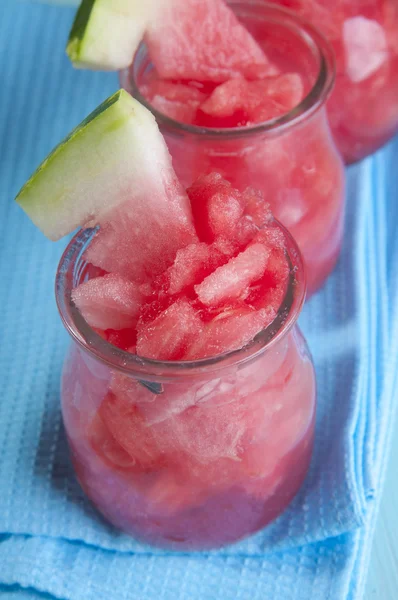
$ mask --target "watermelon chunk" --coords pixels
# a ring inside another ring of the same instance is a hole
[[[177,360],[182,359],[188,348],[201,333],[202,327],[202,322],[198,314],[187,300],[180,298],[151,322],[146,324],[142,327],[138,326],[137,349],[137,353],[141,356],[158,360]]]
[[[235,233],[235,239],[238,245],[241,249],[247,246],[252,240],[258,231],[258,228],[253,221],[252,217],[249,215],[243,215],[239,221]]]
[[[130,469],[134,468],[139,471],[143,469],[150,469],[155,466],[160,467],[162,464],[159,450],[151,432],[151,428],[145,427],[145,422],[137,406],[131,402],[131,396],[109,392],[101,403],[98,413],[103,422],[106,426],[110,434],[121,448],[126,452],[123,457]],[[131,463],[127,462],[126,454],[131,457]],[[137,381],[135,386],[139,387]]]
[[[385,32],[382,26],[375,20],[359,15],[345,20],[343,26],[343,35],[345,54],[346,71],[349,78],[352,82],[357,83],[367,79],[372,75],[385,63],[389,60],[389,51]]]
[[[168,269],[167,273],[169,280],[168,293],[172,295],[180,293],[188,287],[194,285],[197,281],[201,281],[208,273],[210,267],[211,251],[210,247],[204,243],[192,244],[178,251],[173,265]]]
[[[244,212],[245,216],[248,216],[257,227],[262,227],[270,223],[273,217],[269,204],[265,202],[264,197],[261,191],[250,188],[246,188],[242,195],[242,200],[244,207]]]
[[[144,84],[140,86],[140,92],[151,104],[157,110],[167,116],[175,120],[189,124],[194,122],[197,110],[199,106],[206,98],[206,94],[200,91],[197,87],[175,82],[161,80],[157,78],[152,78]]]
[[[223,0],[169,0],[148,24],[145,39],[151,58],[160,77],[167,79],[176,79],[223,82],[240,74],[250,79],[260,78],[277,73],[276,69],[267,58],[262,50],[249,33],[240,23],[232,11]]]
[[[274,319],[276,314],[275,310],[271,306],[268,310],[263,309],[258,311],[247,307],[240,307],[236,308],[232,307],[223,311],[206,325],[200,336],[196,338],[195,342],[187,352],[184,358],[188,360],[192,360],[219,355],[228,352],[240,349],[250,342],[252,339]]]
[[[304,88],[302,78],[297,73],[285,73],[285,74],[273,77],[268,77],[260,81],[248,81],[242,77],[230,80],[218,86],[200,107],[201,111],[212,117],[225,118],[239,113],[240,118],[248,122],[258,123],[276,118],[288,112],[300,103],[304,94]]]
[[[100,416],[96,414],[88,430],[88,438],[96,454],[100,456],[105,463],[112,468],[124,470],[133,468],[136,462],[116,440],[110,432],[108,428]]]
[[[88,281],[81,284],[72,291],[72,299],[89,325],[94,328],[116,330],[135,326],[143,298],[136,284],[116,274],[111,273]]]
[[[125,351],[135,354],[136,352],[136,339],[137,337],[135,328],[129,328],[127,329],[121,329],[119,330],[109,329],[104,332],[105,339],[111,344]]]
[[[62,142],[58,145],[22,188],[16,200],[49,239],[56,240],[81,226],[101,225],[105,229],[98,236],[102,241],[102,252],[98,248],[98,261],[92,256],[92,262],[106,271],[137,275],[137,280],[145,278],[146,269],[151,268],[157,256],[172,261],[178,248],[195,239],[189,201],[174,172],[167,147],[152,114],[122,89],[103,103]],[[134,257],[127,248],[134,247]],[[142,244],[142,253],[137,252]]]
[[[243,213],[243,208],[241,204],[239,191],[233,189],[229,182],[222,178],[221,174],[215,173],[204,176],[200,176],[187,191],[190,200],[196,231],[200,239],[210,243],[214,241],[216,237],[223,236],[226,238],[233,236],[236,226]]]
[[[265,271],[270,255],[270,249],[261,243],[255,243],[239,254],[237,257],[230,259],[228,263],[220,267],[213,272],[201,283],[194,287],[200,301],[207,306],[216,306],[237,299],[243,299],[248,293],[250,285],[262,277]]]
[[[276,313],[279,309],[285,297],[289,283],[290,269],[285,249],[285,236],[279,228],[273,226],[262,229],[258,231],[253,240],[253,244],[263,243],[270,251],[269,258],[263,275],[259,281],[250,286],[249,292],[246,298],[246,303],[258,310],[273,307]]]

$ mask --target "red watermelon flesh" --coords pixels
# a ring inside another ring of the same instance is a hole
[[[275,77],[269,77],[259,81],[248,81],[243,78],[232,79],[218,86],[206,101],[201,104],[200,110],[211,117],[223,118],[230,117],[239,113],[241,120],[244,113],[245,123],[259,123],[276,118],[290,111],[302,101],[304,93],[304,88],[301,76],[296,73],[286,73]]]
[[[141,327],[138,324],[137,337],[137,353],[141,356],[159,360],[178,360],[183,358],[187,350],[196,338],[201,336],[202,322],[198,313],[186,299],[179,299],[163,312],[153,321]]]
[[[194,288],[201,303],[208,307],[213,307],[239,299],[245,299],[249,291],[250,285],[260,279],[264,274],[269,259],[270,251],[263,243],[257,243],[250,246],[236,257],[231,259],[228,263],[220,267],[213,272],[201,283]]]
[[[88,438],[96,454],[100,456],[105,463],[112,468],[121,469],[121,470],[134,468],[136,460],[126,452],[126,450],[119,444],[111,433],[101,417],[97,413],[92,421],[88,433]]]
[[[260,281],[251,286],[246,302],[257,310],[266,309],[271,306],[277,307],[281,306],[288,287],[290,269],[285,250],[285,240],[281,230],[271,226],[258,232],[254,238],[253,243],[262,243],[271,249],[270,253],[264,273]]]
[[[98,413],[110,434],[116,442],[132,460],[132,464],[130,468],[134,467],[139,471],[161,466],[162,460],[156,443],[154,439],[150,428],[145,427],[145,422],[136,404],[131,403],[130,397],[109,392],[101,404]],[[136,382],[137,387],[140,385]]]
[[[251,287],[250,292],[246,298],[246,302],[257,310],[271,306],[277,307],[281,305],[286,294],[287,288],[289,269],[285,254],[282,250],[274,249],[271,253],[267,266],[267,268],[261,281]]]
[[[110,329],[116,330],[135,326],[138,317],[143,297],[136,284],[117,274],[110,273],[101,277],[97,277],[81,284],[72,291],[72,298],[75,304],[91,327],[105,330]]]
[[[222,82],[242,74],[249,79],[262,78],[277,72],[260,47],[238,20],[232,11],[223,0],[170,0],[158,13],[158,17],[152,20],[148,27],[145,37],[150,56],[160,77],[166,79],[175,79]]]
[[[210,267],[211,251],[210,246],[204,243],[192,244],[178,251],[173,265],[168,269],[167,273],[169,280],[168,293],[172,295],[180,293],[188,287],[192,287],[199,280],[204,278]]]
[[[242,195],[242,200],[244,208],[244,215],[250,218],[257,227],[261,227],[272,222],[272,214],[269,203],[264,202],[263,194],[259,191],[252,188],[246,188]]]
[[[161,273],[173,262],[178,249],[196,241],[188,198],[173,173],[159,173],[165,180],[159,188],[149,181],[147,189],[142,191],[142,195],[135,194],[134,202],[125,202],[104,217],[99,231],[85,253],[86,260],[94,265],[112,273],[118,273],[138,283],[150,282],[154,275]]]
[[[200,336],[194,342],[184,358],[191,360],[214,356],[242,348],[247,344],[276,317],[276,311],[272,307],[258,311],[248,307],[227,308],[220,313],[208,323],[206,325]]]
[[[104,336],[107,341],[111,344],[125,351],[129,350],[128,351],[135,354],[136,338],[137,338],[136,331],[135,326],[134,328],[117,330],[109,329],[104,332]]]
[[[108,232],[105,226],[94,240],[94,252],[90,246],[87,255],[102,256],[109,268],[123,250],[129,262],[123,263],[123,272],[128,264],[130,277],[119,275],[120,265],[115,265],[116,272],[100,275],[77,287],[73,292],[73,299],[90,325],[112,344],[124,350],[147,358],[165,361],[203,358],[241,348],[274,319],[286,293],[290,270],[286,255],[284,234],[273,220],[271,213],[260,192],[249,188],[240,193],[217,173],[199,177],[188,190],[195,231],[187,226],[180,237],[175,236],[176,228],[175,223],[170,223],[170,215],[160,212],[172,234],[169,252],[162,251],[153,233],[160,231],[166,248],[167,230],[163,231],[164,222],[151,215],[147,217],[149,225],[155,223],[154,229],[142,229],[140,221],[131,235],[130,228],[136,225],[127,218],[123,224],[120,208],[116,220],[109,220],[124,226],[125,239],[118,228],[120,247],[115,245],[115,253],[108,257]],[[144,261],[149,256],[149,269]],[[148,211],[154,207],[149,202]]]
[[[205,101],[206,95],[195,86],[182,83],[158,79],[155,74],[153,77],[147,80],[144,84],[140,86],[140,92],[151,104],[158,111],[171,118],[178,121],[189,124],[195,121],[197,110],[201,103]]]
[[[211,173],[211,174],[199,177],[187,191],[190,201],[196,230],[200,239],[209,243],[213,242],[217,237],[222,236],[229,238],[233,237],[234,232],[238,222],[243,213],[243,208],[240,197],[240,193],[232,188],[231,184],[224,179],[217,173]]]

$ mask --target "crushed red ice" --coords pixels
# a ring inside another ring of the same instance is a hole
[[[186,123],[191,123],[195,120],[195,116],[198,108],[206,99],[206,94],[202,92],[195,86],[184,83],[168,81],[160,79],[153,75],[140,88],[141,93],[151,104],[157,110],[167,116],[175,120]]]
[[[175,239],[170,239],[170,249],[163,247],[157,251],[174,258],[169,266],[163,262],[164,255],[158,255],[163,270],[155,269],[150,280],[134,279],[115,273],[101,275],[79,285],[72,293],[73,300],[87,322],[112,344],[143,357],[159,360],[194,360],[213,356],[242,348],[274,320],[286,294],[290,271],[286,253],[284,233],[276,223],[260,192],[249,188],[242,191],[237,190],[219,174],[213,173],[199,178],[187,191],[191,206],[197,242],[181,236],[180,248],[175,249]],[[141,264],[148,252],[147,243],[131,245],[131,235],[127,230],[126,239],[120,238],[120,244]],[[156,243],[150,252],[152,264],[156,257]],[[102,239],[99,234],[97,246]]]
[[[202,322],[198,313],[191,305],[188,300],[181,298],[174,303],[159,315],[151,322],[145,324],[142,328],[138,324],[137,335],[137,354],[142,356],[159,360],[176,360],[183,359],[188,349],[197,337],[200,337],[202,328]]]
[[[247,123],[259,123],[276,118],[290,111],[302,101],[304,93],[304,88],[301,76],[296,73],[284,73],[284,74],[255,81],[248,81],[242,77],[230,80],[218,86],[208,98],[200,107],[201,111],[212,117],[229,117],[240,111],[240,119],[243,112]]]
[[[194,287],[200,301],[207,306],[217,306],[221,304],[240,299],[244,300],[248,293],[251,283],[259,281],[265,272],[270,253],[270,249],[260,242],[249,246],[242,252],[235,257],[230,259],[227,264],[218,268],[199,284]]]
[[[177,121],[202,127],[217,128],[249,126],[277,118],[289,112],[300,103],[304,96],[304,87],[303,78],[297,73],[287,73],[265,77],[264,79],[248,80],[241,76],[235,77],[217,85],[206,85],[200,90],[201,83],[197,82],[169,81],[161,79],[155,71],[149,79],[140,85],[140,92],[156,110]]]
[[[229,238],[233,235],[236,227],[244,211],[244,207],[239,192],[233,189],[232,185],[227,181],[218,173],[212,173],[205,176],[200,176],[187,191],[190,200],[196,231],[198,236],[202,241],[209,242],[213,242],[217,237],[222,236]]]
[[[103,329],[113,329],[117,330],[135,326],[143,299],[138,286],[133,282],[117,274],[111,274],[95,278],[83,283],[72,291],[72,299],[89,325],[94,328]]]

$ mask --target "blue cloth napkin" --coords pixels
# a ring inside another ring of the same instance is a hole
[[[58,317],[53,294],[54,275],[65,241],[53,244],[45,239],[12,200],[21,185],[53,146],[118,86],[116,75],[73,71],[63,52],[74,11],[66,8],[5,2],[0,8],[0,295],[1,317],[0,377],[0,591],[6,600],[55,597],[70,600],[309,600],[353,600],[361,597],[385,468],[394,410],[398,355],[398,275],[394,266],[398,258],[398,236],[394,233],[398,217],[396,165],[398,157],[398,139],[376,155],[349,170],[346,238],[338,267],[322,291],[307,304],[300,321],[315,358],[319,389],[316,444],[310,471],[303,488],[288,510],[271,526],[251,538],[217,552],[180,554],[151,549],[114,530],[99,516],[81,492],[71,469],[59,408],[59,377],[68,340]]]

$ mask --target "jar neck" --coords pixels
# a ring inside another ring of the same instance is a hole
[[[235,139],[260,134],[275,137],[308,120],[312,115],[323,107],[333,88],[335,77],[335,65],[333,51],[326,39],[313,27],[294,13],[281,7],[254,0],[242,2],[231,0],[228,4],[243,23],[250,20],[266,30],[272,31],[276,28],[301,44],[301,60],[311,72],[307,74],[311,82],[302,101],[290,111],[279,117],[256,125],[234,128],[209,128],[192,125],[177,121],[158,111],[141,93],[139,87],[145,73],[152,68],[146,45],[142,43],[137,51],[131,68],[120,73],[120,84],[143,104],[154,114],[163,132],[176,135],[189,134],[200,137]]]
[[[286,335],[296,322],[305,300],[306,284],[302,258],[297,245],[286,229],[277,222],[275,222],[284,234],[286,242],[286,252],[290,267],[289,281],[284,299],[273,322],[242,349],[214,357],[193,361],[159,361],[146,359],[119,349],[106,341],[90,327],[72,302],[71,295],[73,289],[88,278],[89,263],[84,259],[84,254],[96,233],[96,229],[85,229],[77,233],[67,247],[60,261],[56,275],[55,292],[59,313],[66,329],[76,343],[93,358],[105,364],[114,370],[148,381],[170,381],[178,377],[189,378],[225,370],[231,367],[251,361],[273,348]]]

